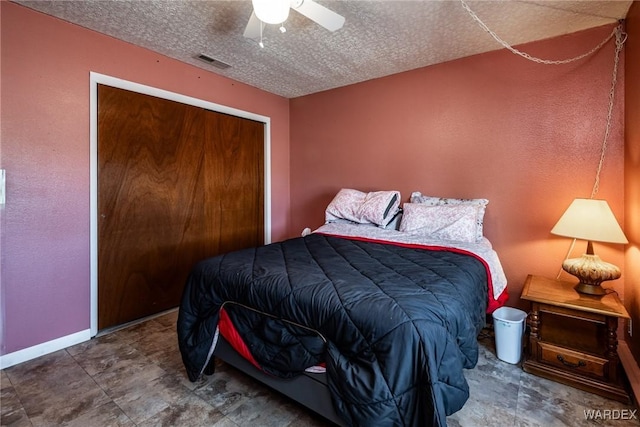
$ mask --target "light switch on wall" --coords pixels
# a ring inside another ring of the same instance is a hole
[[[5,188],[5,182],[6,176],[5,169],[0,169],[0,205],[4,205],[6,200],[5,193],[6,193]]]

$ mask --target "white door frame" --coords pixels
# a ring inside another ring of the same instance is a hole
[[[271,243],[271,204],[270,117],[260,115],[191,97],[148,86],[97,73],[90,71],[90,280],[91,320],[90,333],[93,338],[98,332],[98,193],[98,173],[97,108],[97,89],[99,84],[110,86],[169,100],[264,123],[265,127],[264,138],[264,217],[265,243]]]

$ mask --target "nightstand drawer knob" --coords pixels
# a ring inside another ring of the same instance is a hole
[[[586,364],[584,361],[580,360],[577,364],[566,361],[562,355],[558,354],[557,359],[564,365],[570,368],[578,368],[586,366]]]

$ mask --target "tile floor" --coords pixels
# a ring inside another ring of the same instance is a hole
[[[238,427],[287,426],[325,427],[330,425],[296,404],[259,384],[245,375],[221,363],[214,375],[192,383],[186,378],[178,350],[175,329],[176,311],[100,336],[90,341],[0,371],[1,399],[1,426],[188,426]],[[465,372],[472,395],[462,410],[447,418],[449,426],[546,426],[640,426],[639,420],[585,420],[585,410],[636,409],[609,400],[524,373],[519,367],[500,361],[495,357],[492,337],[480,338],[481,354],[477,367]]]

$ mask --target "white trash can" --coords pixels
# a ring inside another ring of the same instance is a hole
[[[528,314],[519,309],[508,307],[501,307],[493,312],[494,327],[497,357],[501,360],[513,364],[517,364],[521,360],[523,334],[526,326],[525,320]]]

